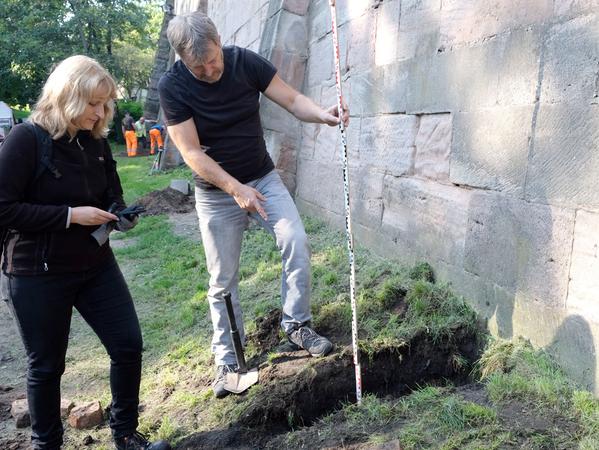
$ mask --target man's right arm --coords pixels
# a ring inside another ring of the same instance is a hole
[[[241,208],[245,209],[251,212],[257,212],[267,221],[267,216],[261,203],[267,199],[257,190],[241,183],[221,168],[219,164],[203,152],[193,118],[191,118],[175,125],[168,125],[167,129],[170,137],[177,147],[187,165],[205,180],[231,195]]]

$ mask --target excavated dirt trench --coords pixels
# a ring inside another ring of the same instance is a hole
[[[268,363],[262,363],[260,367],[260,388],[247,397],[247,407],[236,422],[227,429],[192,435],[179,444],[179,449],[254,448],[266,448],[270,440],[277,435],[297,428],[309,426],[322,417],[337,409],[345,402],[355,402],[355,380],[351,346],[337,348],[335,353],[324,358],[312,358],[305,352],[282,352]],[[363,392],[384,396],[399,397],[419,385],[450,380],[456,384],[466,382],[470,364],[456,366],[455,362],[458,355],[472,364],[480,355],[476,332],[464,329],[457,329],[445,340],[433,342],[430,336],[423,334],[415,336],[407,345],[397,348],[384,348],[371,355],[361,354]],[[255,339],[259,342],[272,342],[272,336],[260,329],[251,339]],[[278,321],[266,318],[262,322],[273,324],[278,327]]]

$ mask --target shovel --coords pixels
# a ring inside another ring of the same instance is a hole
[[[225,302],[230,326],[230,332],[233,343],[237,361],[238,368],[238,372],[230,372],[226,374],[225,379],[224,388],[228,391],[235,394],[239,394],[245,391],[250,387],[258,382],[258,368],[248,369],[246,363],[239,333],[232,305],[230,292],[226,291],[223,294]]]

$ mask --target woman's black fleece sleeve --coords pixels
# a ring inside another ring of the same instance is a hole
[[[28,232],[41,232],[65,230],[67,222],[68,210],[68,205],[51,205],[33,204],[26,201],[27,192],[34,178],[38,166],[36,138],[26,125],[18,125],[10,132],[0,149],[0,226]]]

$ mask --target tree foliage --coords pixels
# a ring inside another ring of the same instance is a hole
[[[128,96],[134,94],[134,89],[146,87],[151,69],[151,60],[158,36],[161,13],[156,0],[0,0],[0,99],[10,103],[27,104],[35,101],[46,78],[55,63],[73,54],[85,54],[96,59],[110,71]]]

